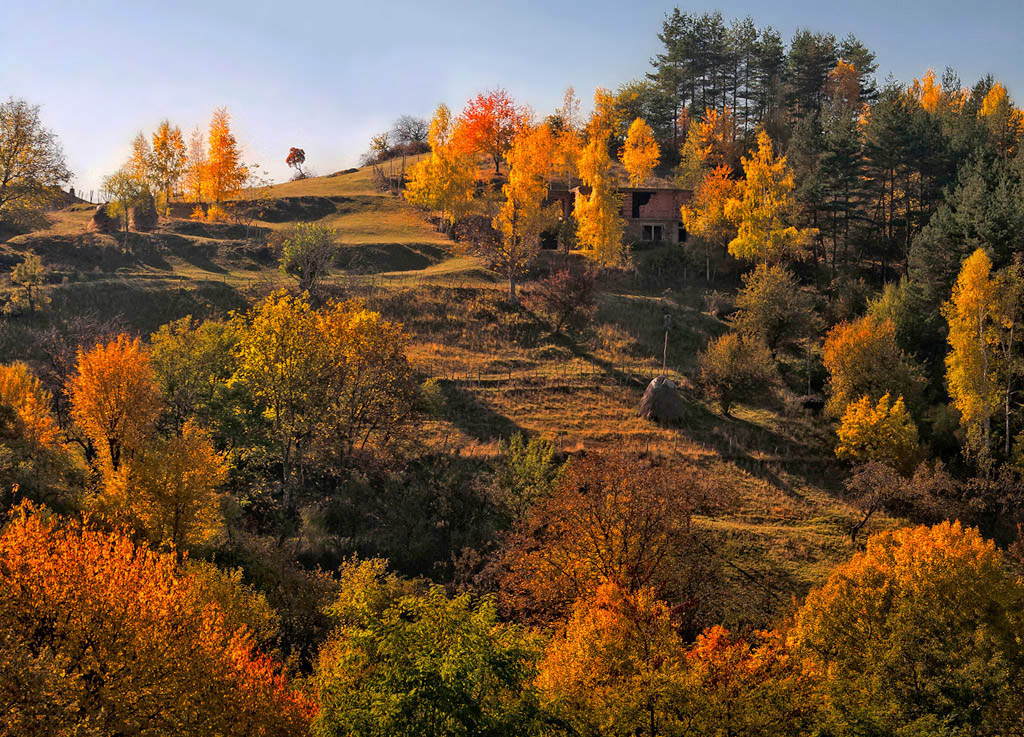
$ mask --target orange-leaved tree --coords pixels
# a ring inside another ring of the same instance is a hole
[[[684,645],[672,619],[670,607],[655,596],[653,589],[644,586],[630,593],[613,583],[604,583],[591,595],[577,601],[565,626],[551,641],[541,665],[538,683],[546,706],[570,725],[574,734],[640,735],[644,737],[678,733],[687,720],[689,708],[684,697]]]
[[[241,159],[241,153],[236,140],[230,128],[230,116],[226,108],[219,108],[213,114],[209,127],[207,166],[207,175],[210,195],[214,203],[219,203],[238,190],[245,181],[248,172]]]
[[[792,652],[783,632],[758,632],[753,640],[742,638],[717,625],[704,631],[686,652],[685,683],[690,731],[693,735],[720,734],[736,737],[785,737],[803,733],[816,709],[812,671],[806,670]]]
[[[87,350],[79,350],[75,376],[71,378],[67,390],[71,404],[71,417],[87,437],[95,454],[96,467],[104,481],[109,483],[123,476],[124,464],[140,454],[153,432],[162,404],[154,373],[140,339],[122,334],[107,342],[99,344]]]
[[[52,410],[52,397],[24,363],[0,364],[0,405],[10,413],[10,417],[5,419],[15,427],[18,436],[24,440],[30,452],[55,449],[60,443],[60,431]]]
[[[912,408],[920,393],[921,382],[918,370],[911,358],[905,355],[897,343],[895,326],[892,320],[866,316],[852,322],[841,323],[830,330],[826,337],[823,348],[823,361],[828,374],[829,397],[825,409],[829,417],[840,418],[850,403],[866,396],[875,402],[887,393],[902,396]]]
[[[689,187],[695,186],[707,171],[722,166],[727,166],[732,173],[738,171],[743,150],[743,144],[738,134],[735,116],[729,108],[725,107],[721,110],[710,108],[705,110],[703,116],[688,126],[685,140],[680,153],[679,178],[682,185]]]
[[[493,160],[496,174],[500,171],[500,163],[511,146],[517,129],[523,124],[526,116],[504,89],[499,88],[492,91],[479,94],[467,103],[456,124],[456,134],[459,147],[466,153],[479,153],[489,155]]]
[[[233,630],[217,604],[193,590],[192,580],[170,557],[136,545],[126,534],[101,532],[74,522],[65,522],[25,505],[15,511],[0,537],[0,708],[6,735],[136,734],[141,735],[304,735],[313,712],[309,703],[290,689],[278,665],[253,649],[251,636],[245,629]]]
[[[704,174],[695,188],[690,202],[681,206],[681,215],[686,228],[692,234],[704,245],[706,272],[706,280],[711,281],[711,258],[712,250],[724,252],[728,244],[736,236],[736,226],[726,214],[726,204],[735,197],[738,184],[732,177],[732,169],[723,163]]]
[[[619,454],[590,454],[572,461],[561,474],[552,496],[539,500],[506,541],[502,593],[508,605],[526,617],[548,621],[566,614],[575,600],[592,596],[603,583],[612,582],[628,593],[648,586],[660,587],[661,595],[674,602],[699,598],[703,572],[689,529],[692,505],[705,494],[703,478],[692,468],[671,469]]]

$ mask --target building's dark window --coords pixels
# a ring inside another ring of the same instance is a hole
[[[642,240],[655,242],[663,240],[663,226],[659,225],[642,225]]]
[[[640,218],[640,208],[648,204],[651,198],[651,192],[633,192],[631,199],[631,217],[635,219]]]
[[[685,242],[687,237],[687,232],[684,224],[681,221],[678,226],[678,242],[681,243]]]

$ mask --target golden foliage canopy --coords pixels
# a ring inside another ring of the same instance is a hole
[[[826,337],[823,348],[823,361],[828,374],[829,397],[826,406],[826,414],[836,418],[841,417],[850,403],[866,396],[874,402],[887,393],[904,397],[912,406],[919,393],[921,381],[917,370],[898,345],[895,325],[891,319],[882,319],[866,316],[855,321],[841,323],[830,330]]]
[[[787,164],[785,156],[775,157],[772,141],[765,132],[760,131],[757,138],[758,149],[748,157],[741,158],[746,179],[741,183],[738,197],[730,199],[726,205],[726,215],[737,224],[737,236],[728,244],[729,252],[737,258],[749,261],[778,262],[785,258],[803,259],[812,240],[818,232],[814,229],[799,229],[789,224],[795,207],[793,174]]]
[[[792,641],[823,680],[823,702],[833,715],[858,733],[953,734],[981,733],[1006,734],[1019,729],[1020,697],[1017,687],[1023,664],[1019,643],[1024,631],[1019,608],[1024,592],[1019,581],[1004,569],[1002,558],[994,544],[958,522],[944,522],[933,527],[919,526],[872,535],[865,550],[832,571],[824,585],[810,593],[797,614]]]
[[[114,339],[78,353],[76,371],[67,389],[71,404],[71,416],[95,448],[100,472],[105,476],[114,476],[120,472],[123,462],[130,460],[141,452],[152,431],[162,404],[154,373],[140,340],[121,334]]]
[[[875,405],[867,395],[848,405],[841,419],[837,434],[839,442],[835,451],[837,457],[861,463],[873,460],[883,462],[906,473],[912,472],[920,453],[917,429],[900,395],[894,403],[886,392]]]
[[[453,141],[453,126],[449,109],[443,103],[436,110],[429,128],[430,154],[409,168],[409,179],[404,196],[411,203],[440,212],[443,221],[450,225],[470,211],[475,190],[476,168],[472,155],[462,152]]]
[[[641,187],[657,166],[660,156],[660,150],[652,129],[643,118],[637,118],[631,124],[628,130],[625,142],[620,154],[622,163],[626,170],[629,182],[631,187]]]

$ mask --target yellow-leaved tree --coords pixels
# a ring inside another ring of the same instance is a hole
[[[453,143],[453,124],[449,108],[442,103],[436,110],[429,127],[430,154],[409,168],[409,180],[405,190],[405,197],[411,203],[439,212],[443,224],[449,227],[471,210],[475,188],[476,169],[473,156],[464,152]]]
[[[951,349],[946,358],[946,376],[948,391],[966,432],[968,450],[979,455],[983,461],[991,454],[992,417],[997,411],[1002,400],[1001,385],[999,378],[1000,356],[997,326],[1000,316],[997,283],[992,274],[992,263],[985,250],[979,248],[964,260],[950,301],[943,305],[942,312],[949,326],[947,339]]]
[[[168,211],[174,188],[180,180],[185,171],[187,161],[185,144],[180,128],[176,126],[172,127],[168,120],[163,120],[152,136],[152,152],[151,165],[154,181],[158,190],[163,193],[164,214]]]
[[[887,392],[875,403],[867,396],[849,404],[842,417],[837,433],[839,442],[835,450],[837,457],[860,463],[871,461],[883,462],[907,475],[912,472],[920,454],[917,428],[905,406],[902,395],[893,402]]]
[[[495,268],[508,277],[509,301],[517,302],[516,280],[534,261],[540,246],[540,237],[543,230],[556,221],[550,208],[545,208],[544,203],[548,190],[548,178],[551,172],[553,155],[556,144],[549,125],[543,124],[538,126],[523,125],[519,127],[505,156],[509,168],[508,183],[503,186],[504,201],[498,214],[493,221],[493,226],[500,234],[501,238],[489,242],[491,246],[484,254]]]
[[[562,107],[554,114],[558,124],[554,127],[553,134],[555,138],[555,144],[552,163],[554,175],[563,179],[568,187],[577,174],[577,163],[582,150],[581,127],[579,117],[580,100],[576,97],[574,88],[570,87],[565,90]]]
[[[785,156],[775,156],[772,142],[767,133],[761,130],[757,137],[757,149],[748,157],[741,158],[746,179],[740,184],[738,196],[729,200],[726,206],[726,215],[737,224],[737,236],[728,244],[729,252],[737,258],[753,262],[772,263],[788,258],[799,259],[804,256],[817,231],[813,229],[799,229],[789,224],[795,208],[793,173],[787,164]]]
[[[791,638],[806,670],[820,675],[820,724],[829,724],[832,734],[904,734],[908,735],[1013,734],[1020,731],[1020,680],[1024,673],[1020,642],[1023,632],[1019,605],[1024,593],[1020,580],[1007,569],[998,548],[975,529],[946,521],[933,527],[913,527],[872,535],[865,550],[833,569],[826,583],[810,593],[797,614]]]
[[[1004,85],[996,80],[985,96],[978,113],[979,117],[984,123],[998,151],[1005,156],[1011,156],[1016,152],[1024,131],[1024,112],[1014,106]]]
[[[699,239],[704,246],[707,282],[711,280],[711,262],[712,250],[724,251],[729,243],[736,236],[736,226],[726,214],[726,206],[730,199],[734,198],[738,184],[732,177],[732,170],[726,165],[722,164],[704,175],[694,190],[691,201],[681,207],[681,216],[688,231]]]
[[[624,145],[620,152],[621,161],[626,171],[631,187],[640,187],[651,174],[659,162],[660,150],[652,129],[643,118],[637,118],[630,124]]]
[[[198,205],[202,203],[204,196],[209,196],[208,179],[208,163],[206,142],[201,130],[197,126],[189,136],[187,147],[183,181],[183,186],[187,200]],[[202,212],[197,206],[198,214]],[[194,211],[193,216],[197,215]]]
[[[322,464],[343,461],[351,451],[370,443],[385,444],[395,435],[410,412],[413,393],[411,371],[404,352],[408,339],[400,325],[386,320],[357,301],[330,304],[315,311],[306,299],[277,291],[246,314],[237,316],[238,340],[235,348],[237,367],[232,381],[241,385],[258,401],[276,440],[287,495],[294,481],[301,485],[310,457],[316,453]]]
[[[221,521],[217,489],[227,479],[227,466],[222,456],[216,452],[209,435],[189,420],[179,434],[151,443],[135,466],[130,493],[131,511],[156,543],[167,543],[174,551],[180,561],[187,546],[204,542],[220,529]]]
[[[608,92],[599,88],[595,94],[595,108],[588,127],[589,139],[580,156],[578,169],[581,180],[590,191],[587,195],[581,190],[577,191],[574,213],[578,223],[577,238],[590,257],[605,265],[618,265],[622,260],[625,222],[621,212],[622,206],[621,197],[618,193],[618,182],[608,148],[614,124],[614,98],[609,102]]]

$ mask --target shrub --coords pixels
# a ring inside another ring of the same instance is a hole
[[[755,270],[743,277],[744,286],[740,291],[736,300],[737,311],[733,320],[735,326],[741,333],[759,337],[773,350],[791,345],[812,334],[816,322],[811,296],[801,288],[792,274],[785,267],[760,264]]]
[[[764,393],[776,380],[776,368],[769,347],[757,336],[746,336],[735,333],[728,333],[709,342],[707,349],[698,356],[698,364],[701,385],[718,401],[724,415],[729,416],[731,407],[735,402],[751,399]]]
[[[534,294],[537,309],[546,317],[554,333],[559,333],[564,327],[577,328],[581,327],[592,313],[595,306],[595,276],[593,270],[586,268],[564,268],[553,272],[538,282],[538,287]]]

